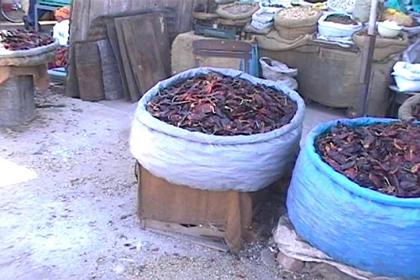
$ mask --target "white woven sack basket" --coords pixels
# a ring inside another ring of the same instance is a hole
[[[188,186],[197,189],[215,191],[229,191],[252,192],[265,188],[279,179],[293,167],[301,136],[305,105],[298,93],[275,82],[259,79],[236,70],[212,68],[199,68],[186,71],[159,83],[147,93],[140,100],[132,127],[130,143],[131,152],[141,165],[153,174],[175,184]],[[155,118],[147,111],[147,104],[160,90],[180,81],[210,72],[217,72],[223,75],[244,79],[256,84],[264,84],[282,91],[298,104],[298,110],[291,122],[279,129],[266,133],[247,136],[216,136],[197,132],[193,132],[170,125]]]

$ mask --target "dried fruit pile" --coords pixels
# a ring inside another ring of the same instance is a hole
[[[159,92],[147,105],[147,110],[155,117],[169,124],[192,131],[208,134],[225,136],[242,135],[249,135],[268,132],[279,128],[289,123],[297,111],[297,104],[286,95],[264,85],[254,85],[246,80],[219,75],[221,74],[212,73],[183,81]]]
[[[17,30],[4,30],[0,31],[0,50],[3,49],[10,50],[8,51],[26,50],[51,44],[54,42],[54,39],[50,36],[46,34],[40,34],[23,30],[15,29]]]
[[[420,125],[413,123],[406,122],[386,125],[374,125],[368,126],[350,127],[340,124],[327,133],[319,136],[316,142],[316,146],[324,161],[325,161],[337,171],[343,174],[360,185],[386,194],[404,198],[416,198],[420,197]]]

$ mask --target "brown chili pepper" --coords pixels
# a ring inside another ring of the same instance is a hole
[[[385,125],[378,125],[351,127],[340,124],[333,128],[327,133],[319,136],[316,141],[316,146],[323,159],[337,171],[343,174],[360,185],[369,188],[391,195],[407,198],[415,198],[420,197],[420,125],[412,122],[404,122]]]
[[[147,105],[147,110],[155,117],[172,125],[193,131],[199,131],[204,133],[224,136],[241,135],[248,135],[268,132],[279,128],[290,122],[297,110],[297,104],[283,93],[263,85],[255,85],[245,80],[220,75],[215,73],[192,78],[178,83],[166,89],[161,90]],[[173,115],[189,116],[180,122],[178,117],[174,118]]]

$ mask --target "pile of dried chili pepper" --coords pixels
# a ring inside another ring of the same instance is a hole
[[[279,128],[289,123],[297,112],[297,103],[281,92],[263,85],[255,85],[246,80],[224,76],[217,73],[212,73],[185,80],[161,91],[147,104],[147,109],[152,115],[160,120],[172,125],[191,131],[220,136],[249,135],[268,132]]]
[[[53,38],[47,34],[43,34],[17,29],[12,30],[4,30],[0,31],[0,49],[5,49],[11,51],[24,50],[28,50],[34,48],[51,44],[55,41]]]
[[[375,190],[380,192],[398,197],[407,198],[416,198],[420,197],[420,125],[413,122],[399,122],[391,124],[378,124],[367,126],[350,127],[340,123],[329,132],[319,136],[316,141],[316,146],[323,160],[336,170],[361,186]]]
[[[49,63],[49,69],[51,69],[61,67],[67,67],[68,63],[69,52],[69,48],[67,47],[59,47],[56,52],[54,62]]]

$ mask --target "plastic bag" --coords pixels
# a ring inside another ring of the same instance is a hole
[[[420,199],[407,199],[390,196],[360,186],[336,171],[322,160],[316,151],[315,144],[316,138],[321,134],[329,130],[332,126],[336,126],[338,121],[333,121],[319,126],[310,133],[298,159],[290,186],[287,201],[288,215],[298,234],[312,245],[322,251],[335,260],[381,276],[415,278],[420,277],[420,241],[419,237],[420,227]],[[397,120],[385,119],[363,118],[351,120],[341,120],[341,122],[352,126],[394,122]]]
[[[413,64],[399,61],[394,66],[394,72],[391,74],[393,75],[398,88],[401,91],[420,91],[420,64]]]
[[[212,68],[199,68],[186,71],[159,83],[143,96],[139,103],[132,127],[130,145],[132,153],[142,166],[157,177],[163,178],[172,183],[187,186],[198,189],[214,191],[227,191],[231,190],[245,192],[257,191],[268,186],[286,174],[293,165],[299,146],[302,130],[305,106],[303,100],[295,91],[281,86],[274,82],[260,79],[236,70]],[[298,104],[298,111],[290,123],[279,129],[267,133],[248,136],[215,136],[186,130],[165,123],[153,117],[146,109],[146,105],[160,90],[180,81],[211,72],[218,72],[224,75],[241,78],[256,84],[263,84],[281,90]]]
[[[355,7],[353,13],[353,17],[357,20],[362,22],[365,23],[369,21],[371,5],[371,0],[356,0],[355,3]]]
[[[298,82],[292,77],[296,77],[298,73],[297,69],[290,68],[285,64],[275,60],[273,60],[267,57],[260,58],[260,63],[262,70],[262,74],[265,79],[276,81],[282,84],[295,90],[298,88]]]
[[[274,10],[269,8],[260,8],[257,12],[252,15],[252,19],[253,21],[257,21],[263,23],[271,23],[274,21],[274,17],[277,11]]]
[[[323,264],[335,267],[338,271],[333,274],[329,273],[325,275],[325,279],[349,279],[349,277],[343,277],[343,273],[351,277],[350,279],[369,280],[398,280],[397,278],[379,277],[376,276],[371,273],[359,270],[355,268],[338,262],[312,246],[300,238],[294,230],[289,220],[286,216],[281,216],[273,235],[274,239],[281,253],[291,258],[310,263],[319,263],[310,270],[311,275],[314,273],[322,273]]]
[[[318,22],[318,26],[319,34],[326,37],[330,38],[339,37],[341,38],[346,37],[351,39],[351,36],[356,32],[362,29],[363,25],[360,23],[358,23],[354,25],[338,24],[333,22],[327,21],[326,20],[330,15],[334,15],[338,13],[332,12],[334,13],[326,13],[320,18]]]
[[[251,23],[251,25],[254,29],[259,30],[263,30],[272,29],[270,28],[274,25],[273,24],[272,22],[262,23],[263,22],[253,20]]]
[[[409,46],[405,52],[403,54],[403,61],[410,63],[420,63],[420,40],[419,38],[416,42]]]

